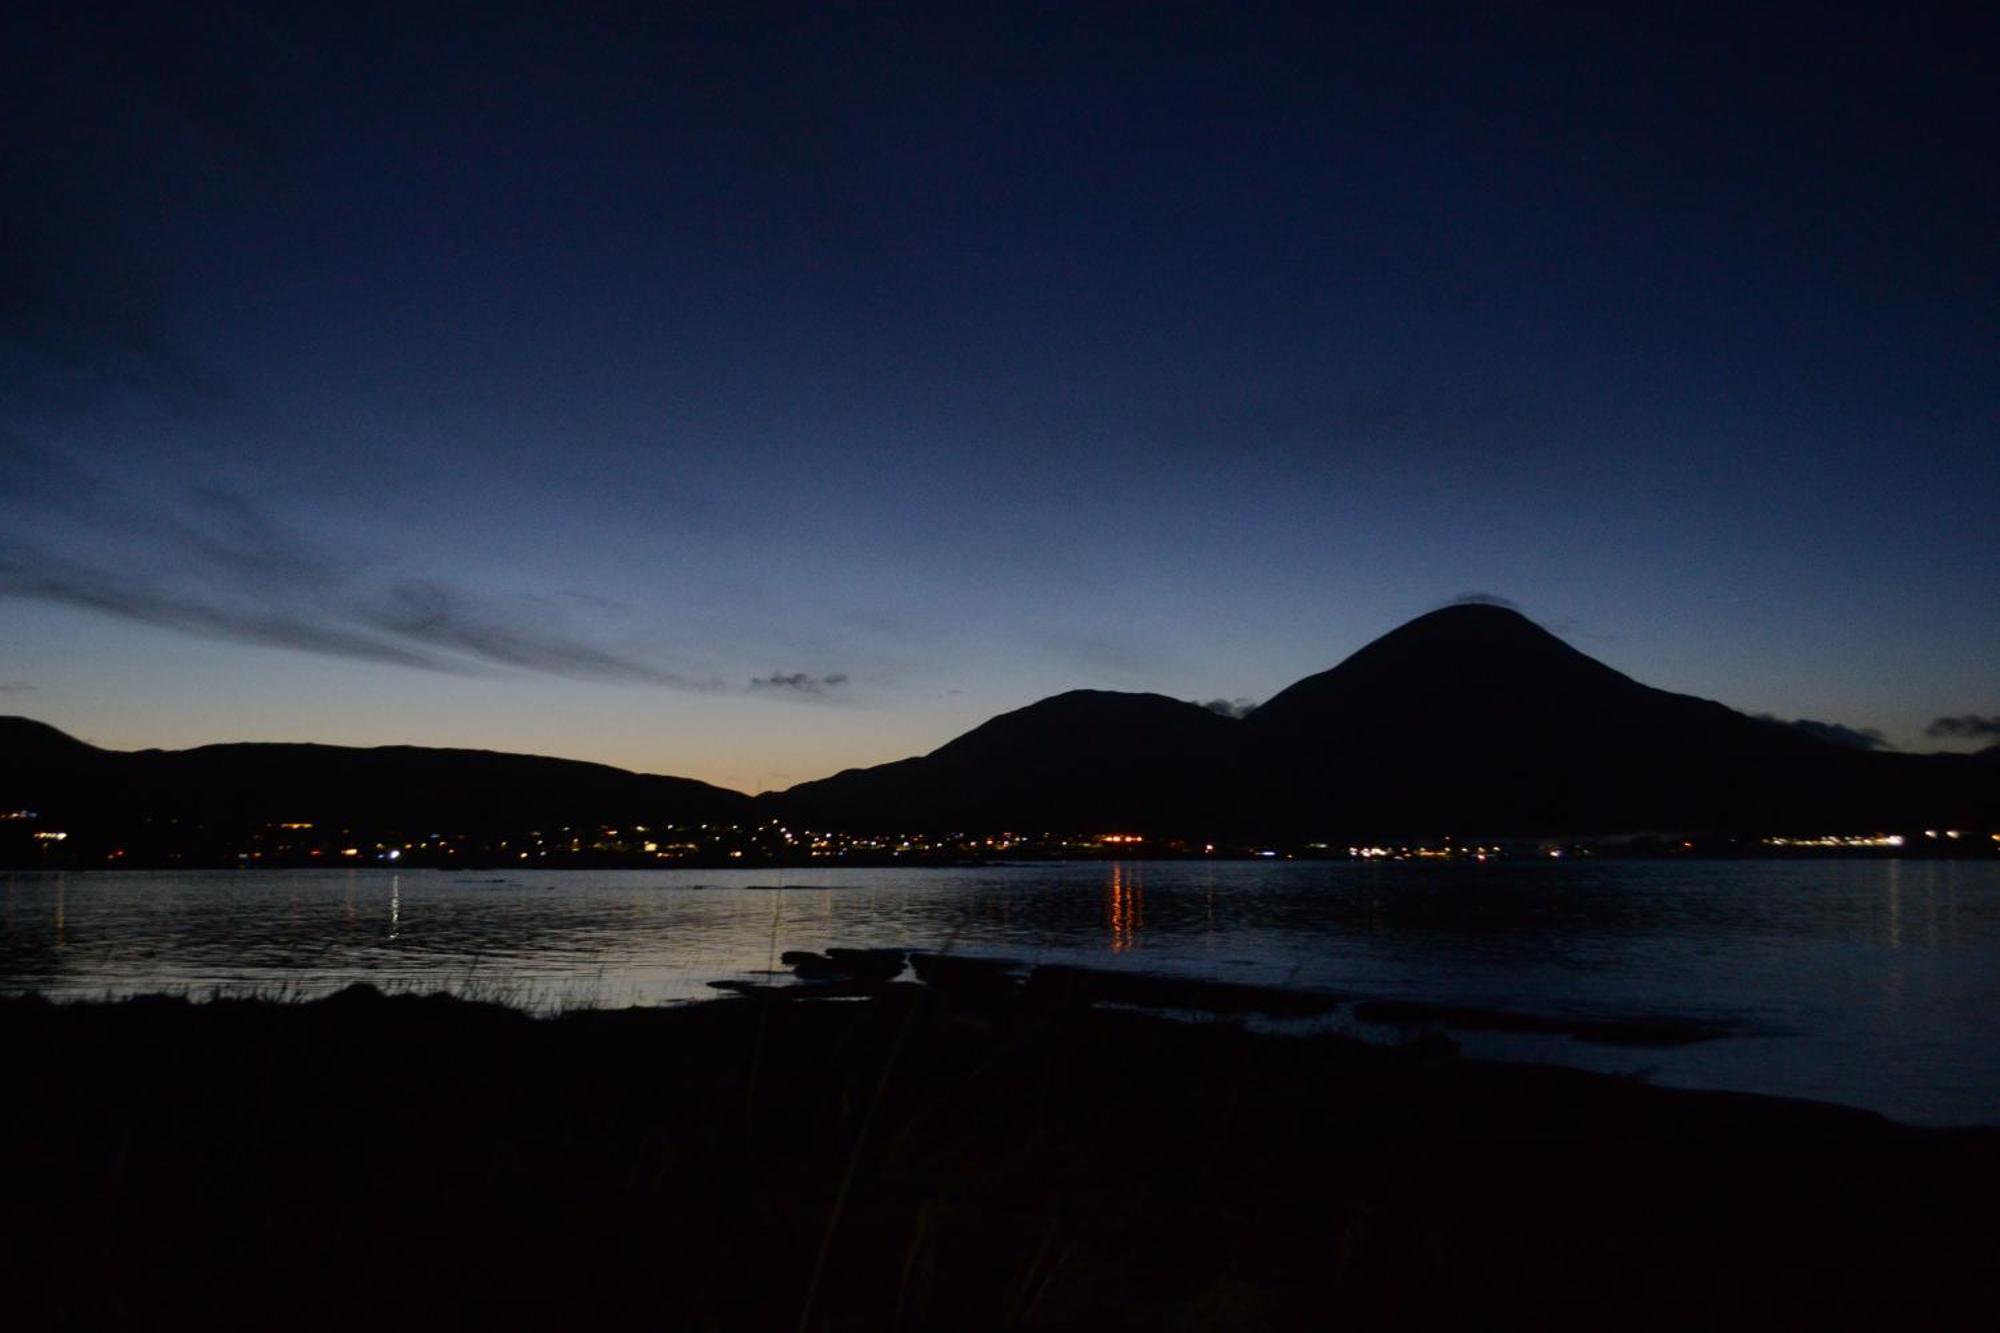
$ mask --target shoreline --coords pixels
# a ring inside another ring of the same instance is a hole
[[[2000,1129],[1920,1129],[1852,1108],[1733,1093],[1683,1091],[1559,1067],[1466,1060],[1437,1040],[1386,1047],[1337,1036],[1260,1035],[1233,1021],[1180,1022],[1103,1004],[1087,977],[1009,988],[975,965],[938,987],[855,976],[853,961],[811,998],[759,991],[714,1003],[533,1017],[491,1003],[350,989],[321,1001],[0,999],[0,1029],[20,1089],[0,1111],[13,1201],[0,1262],[20,1327],[201,1319],[219,1326],[466,1323],[688,1327],[1402,1327],[1450,1322],[1552,1326],[1978,1326],[2000,1295],[2000,1235],[1989,1203],[2000,1184]]]
[[[1574,834],[1498,838],[1519,846],[1478,856],[1463,845],[1448,855],[1403,837],[1342,839],[1338,846],[1275,840],[1266,851],[1247,844],[1219,851],[1081,847],[1047,854],[1016,851],[995,857],[951,851],[842,853],[828,856],[722,852],[665,858],[652,854],[578,853],[528,861],[500,852],[439,856],[416,844],[396,844],[397,856],[376,852],[360,857],[193,852],[168,854],[134,853],[113,839],[87,834],[96,848],[90,852],[0,849],[0,873],[20,874],[247,871],[251,872],[348,871],[478,873],[676,871],[799,871],[911,869],[1039,869],[1057,865],[1129,863],[1236,865],[1245,864],[1365,864],[1382,861],[1472,866],[1515,865],[1565,856],[1586,861],[1657,863],[1812,862],[1989,862],[2000,855],[2000,833],[1980,831],[1956,840],[1914,838],[1899,846],[1877,845],[1858,835],[1849,846],[1837,838],[1795,838],[1778,845],[1762,834],[1704,835],[1685,846],[1679,835],[1639,841]]]
[[[1178,1023],[1238,1022],[1260,1035],[1348,1040],[1374,1047],[1426,1043],[1437,1050],[1507,1065],[1546,1065],[1673,1088],[1825,1104],[1927,1129],[2000,1129],[2000,1104],[1967,1102],[1962,1114],[1946,1115],[1908,1096],[1871,1100],[1813,1080],[1746,1078],[1735,1063],[1693,1074],[1682,1064],[1711,1043],[1737,1047],[1786,1032],[1728,1012],[1436,1000],[1378,990],[1111,965],[1082,957],[1045,960],[1003,952],[956,952],[897,944],[786,951],[705,981],[691,977],[664,995],[506,980],[489,970],[477,983],[349,970],[308,985],[293,978],[154,984],[63,985],[46,992],[26,983],[0,989],[0,1000],[112,1006],[136,1001],[313,1004],[355,987],[397,999],[448,1000],[515,1010],[537,1020],[579,1011],[660,1010],[760,996],[773,1001],[852,1000],[877,996],[889,981],[949,992],[953,1005],[1101,1006]]]

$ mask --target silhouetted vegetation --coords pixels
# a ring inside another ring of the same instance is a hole
[[[1992,1197],[2000,1179],[2000,1131],[1921,1131],[1829,1106],[1657,1089],[1628,1079],[1456,1059],[1445,1042],[1382,1049],[1331,1038],[1264,1038],[1222,1021],[1188,1024],[1087,1006],[1088,984],[997,985],[1005,965],[967,965],[941,991],[894,981],[860,957],[833,962],[871,998],[829,1004],[763,995],[673,1010],[582,1012],[539,1021],[495,1005],[351,990],[319,1003],[141,1001],[59,1006],[27,998],[0,1002],[11,1089],[0,1110],[8,1204],[0,1260],[12,1326],[809,1328],[1982,1327],[2000,1290]]]

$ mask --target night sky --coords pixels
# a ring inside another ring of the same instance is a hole
[[[1503,598],[1624,672],[1749,710],[1875,729],[1904,750],[2000,740],[2000,486],[1994,21],[1932,6],[1629,15],[1626,7],[1179,8],[650,6],[105,6],[27,2],[0,22],[0,705],[116,748],[275,739],[483,746],[587,758],[757,790],[927,750],[994,713],[1076,686],[1259,700],[1421,612],[1470,594]]]

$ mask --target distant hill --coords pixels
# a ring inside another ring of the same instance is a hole
[[[1647,687],[1578,651],[1512,609],[1462,604],[1427,614],[1376,640],[1331,669],[1299,681],[1238,721],[1160,696],[1077,691],[996,718],[930,754],[794,787],[778,799],[796,818],[856,826],[1109,830],[1292,837],[1438,832],[1474,834],[1689,830],[1765,832],[1990,817],[1994,799],[1990,760],[1862,752],[1704,700]]]
[[[864,830],[881,828],[1070,831],[1091,829],[1188,827],[1212,822],[1212,802],[1236,756],[1238,723],[1199,706],[1158,695],[1079,690],[1067,692],[992,719],[925,756],[842,774],[792,787],[779,799],[789,815],[806,823]]]
[[[174,819],[227,827],[291,820],[409,830],[513,830],[535,825],[745,818],[752,804],[747,796],[685,778],[641,775],[594,763],[486,751],[399,746],[360,748],[312,744],[221,744],[180,751],[112,751],[90,746],[38,721],[8,716],[0,720],[0,809],[33,808],[51,825],[105,826]]]

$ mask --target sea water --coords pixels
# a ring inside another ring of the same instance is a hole
[[[714,996],[709,981],[762,974],[787,950],[843,945],[907,947],[1338,991],[1359,998],[1412,999],[1561,1017],[1674,1017],[1723,1025],[1730,1036],[1676,1048],[1602,1047],[1560,1036],[1464,1035],[1472,1053],[1553,1061],[1643,1076],[1662,1083],[1806,1097],[1869,1107],[1911,1122],[2000,1124],[2000,861],[1876,861],[1100,862],[962,868],[514,872],[418,870],[0,873],[0,990],[76,998],[139,993],[320,995],[361,980],[392,990],[443,990],[539,1008],[679,1002]]]

